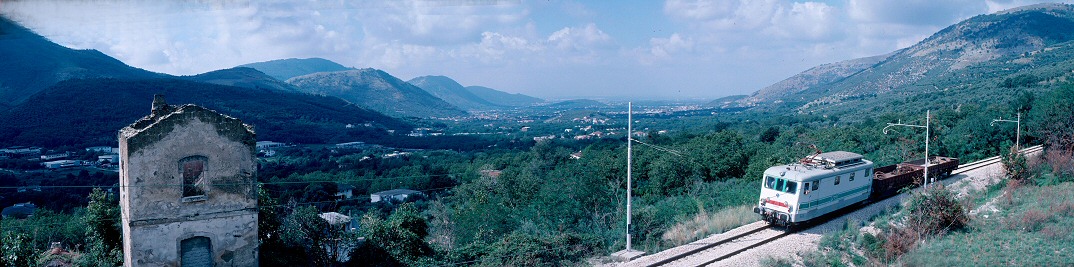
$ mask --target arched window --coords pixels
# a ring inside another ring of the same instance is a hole
[[[201,156],[191,156],[179,160],[179,171],[182,177],[183,187],[182,195],[184,198],[191,197],[204,196],[205,194],[203,190],[197,186],[207,166],[207,157]]]

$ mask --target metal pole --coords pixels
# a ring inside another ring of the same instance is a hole
[[[927,188],[928,180],[928,176],[929,154],[928,152],[929,144],[930,126],[929,128],[931,114],[929,110],[927,110],[926,117],[926,124],[924,125],[903,124],[900,119],[899,123],[888,123],[886,127],[883,128],[882,132],[887,135],[888,131],[888,128],[895,126],[899,126],[919,128],[926,128],[925,139],[926,144],[925,155],[925,165],[923,181],[924,182],[923,186]]]
[[[929,151],[928,153],[929,145],[929,138],[930,114],[930,110],[927,110],[926,117],[926,124],[925,126],[926,130],[925,135],[925,146],[926,144],[925,153],[925,159],[924,164],[925,162],[924,174],[925,186],[927,189],[929,177],[928,175],[929,159]]]
[[[1020,149],[1020,128],[1021,130],[1020,123],[1020,112],[1018,112],[1017,115],[1017,119],[1014,121],[1002,119],[994,119],[990,124],[990,126],[994,126],[995,121],[996,122],[1015,122],[1016,124],[1016,143],[1015,148],[1016,150]]]
[[[627,251],[631,250],[631,215],[632,181],[631,183],[632,173],[631,167],[632,163],[632,103],[628,101],[628,119],[627,140],[628,144],[627,149],[627,174],[628,178],[627,185],[627,206],[626,245],[626,249]]]

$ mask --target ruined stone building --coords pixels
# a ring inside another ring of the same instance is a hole
[[[160,95],[154,97],[151,114],[119,131],[120,161],[120,202],[122,214],[124,266],[257,266],[258,260],[256,167],[255,154],[255,135],[251,127],[236,119],[196,105],[169,106]]]

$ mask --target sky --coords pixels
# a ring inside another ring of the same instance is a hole
[[[192,75],[248,63],[289,58],[325,58],[349,67],[381,69],[405,81],[423,75],[445,75],[465,86],[477,85],[550,99],[584,98],[638,100],[669,99],[709,99],[738,94],[748,94],[817,65],[883,54],[912,45],[938,31],[967,18],[1048,0],[829,0],[805,1],[751,0],[584,1],[554,0],[265,0],[185,0],[163,1],[141,0],[0,0],[0,13],[62,45],[79,49],[96,49],[132,66],[173,75]]]

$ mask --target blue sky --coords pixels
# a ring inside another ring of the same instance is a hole
[[[837,61],[883,54],[914,44],[942,28],[973,16],[1045,1],[1033,0],[839,0],[817,1],[729,0],[606,1],[446,0],[273,0],[263,1],[35,0],[0,2],[0,13],[63,45],[81,49],[96,49],[139,68],[177,75],[190,75],[248,63],[286,58],[323,57],[351,67],[382,69],[404,80],[425,75],[448,75],[464,85],[479,85],[552,99],[583,97],[613,99],[710,99],[735,94],[747,94],[814,66]]]

